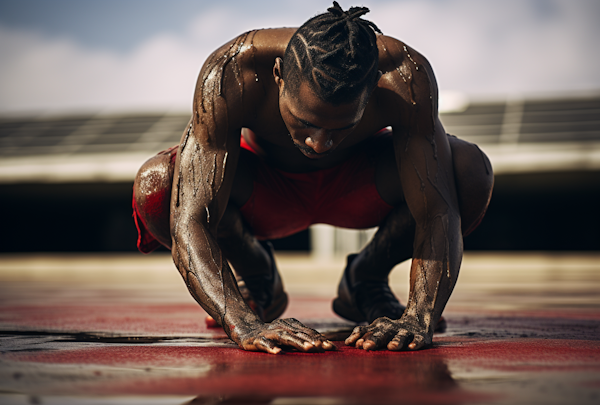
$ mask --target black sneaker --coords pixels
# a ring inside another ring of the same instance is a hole
[[[280,276],[276,266],[273,254],[273,247],[271,243],[267,241],[258,241],[270,256],[272,263],[272,273],[268,276],[262,275],[241,277],[237,276],[238,286],[245,301],[257,314],[264,322],[270,322],[282,315],[286,308],[288,303],[288,298],[287,294],[284,290]]]
[[[387,281],[361,281],[353,285],[349,281],[349,269],[352,262],[357,256],[357,254],[352,254],[347,257],[347,264],[338,288],[338,297],[333,300],[333,309],[335,313],[344,318],[358,323],[365,322],[371,323],[377,318],[385,316],[391,319],[399,319],[402,315],[405,308],[391,291]]]

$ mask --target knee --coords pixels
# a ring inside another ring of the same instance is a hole
[[[166,189],[170,190],[172,186],[173,172],[168,159],[162,155],[157,155],[147,160],[141,167],[138,172],[134,181],[134,195],[138,206],[142,205],[150,198],[158,193],[163,193]]]
[[[457,187],[462,194],[464,198],[489,199],[493,187],[494,181],[493,170],[489,159],[485,153],[475,144],[453,137],[449,137],[451,149],[452,149],[453,163]]]
[[[170,157],[163,155],[158,155],[151,158],[144,163],[139,170],[134,181],[134,199],[136,211],[151,234],[165,246],[170,246],[170,202],[173,174],[173,165]]]
[[[491,198],[494,181],[493,171],[489,159],[482,150],[476,145],[453,137],[449,137],[452,152],[455,175],[455,180],[459,202],[463,231],[465,235],[469,233],[478,225],[485,213]]]

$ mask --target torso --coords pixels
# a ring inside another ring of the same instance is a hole
[[[370,99],[360,124],[338,147],[331,155],[321,159],[309,159],[294,147],[279,111],[278,90],[274,80],[272,70],[276,57],[283,57],[287,45],[296,28],[282,28],[256,31],[248,35],[238,58],[243,76],[243,113],[242,124],[244,137],[249,144],[261,150],[265,159],[275,167],[288,172],[305,172],[323,169],[335,166],[351,157],[361,150],[362,144],[384,127],[391,126],[395,132],[401,132],[408,123],[415,109],[411,102],[413,85],[401,72],[409,72],[411,60],[402,55],[403,43],[392,38],[378,35],[378,43],[380,58],[379,69],[384,73]],[[225,85],[240,85],[237,83],[226,83]]]

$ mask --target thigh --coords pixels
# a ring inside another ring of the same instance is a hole
[[[463,233],[468,235],[479,223],[484,215],[490,200],[494,182],[493,171],[488,158],[475,144],[465,141],[453,136],[449,135],[448,138],[452,153],[455,178],[460,209]]]

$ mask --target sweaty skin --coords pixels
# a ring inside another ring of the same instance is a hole
[[[318,333],[293,319],[284,319],[264,324],[245,303],[238,290],[236,281],[217,239],[219,224],[230,199],[244,202],[250,195],[241,187],[233,187],[240,153],[239,137],[242,129],[246,141],[261,152],[270,165],[288,172],[305,172],[329,168],[339,164],[359,151],[362,143],[382,128],[389,126],[393,129],[393,152],[390,174],[379,189],[386,200],[407,206],[414,219],[414,246],[407,308],[400,320],[379,318],[370,325],[356,328],[345,343],[364,349],[415,350],[431,344],[433,332],[457,280],[463,250],[460,213],[450,143],[437,115],[437,85],[430,65],[424,57],[398,40],[382,35],[378,36],[380,80],[372,93],[340,105],[331,105],[320,100],[306,84],[301,84],[297,95],[288,93],[281,75],[282,59],[286,46],[295,30],[287,28],[253,31],[242,35],[218,49],[207,59],[199,75],[194,98],[192,119],[182,138],[175,169],[171,202],[171,229],[173,258],[193,297],[220,324],[231,339],[244,349],[279,353],[284,346],[303,351],[334,350],[334,345]]]

